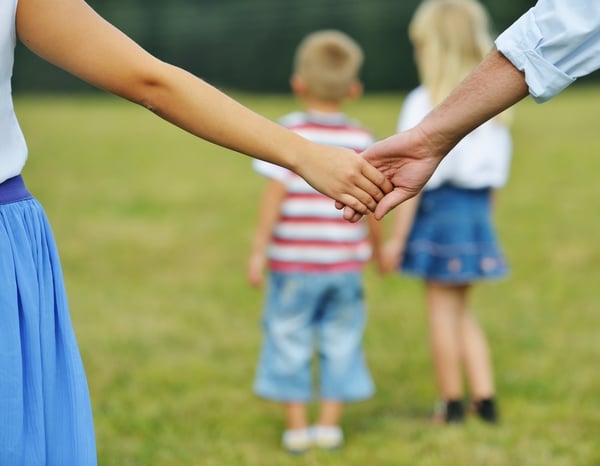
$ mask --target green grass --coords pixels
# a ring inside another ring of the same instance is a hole
[[[541,107],[528,100],[517,105],[514,127],[515,153],[511,181],[498,199],[497,222],[513,273],[507,280],[474,288],[474,308],[488,334],[492,348],[503,422],[493,429],[471,419],[464,428],[437,429],[428,424],[427,415],[436,396],[428,352],[422,295],[418,282],[396,276],[381,278],[370,269],[367,274],[369,319],[365,350],[379,391],[372,400],[348,407],[344,421],[348,445],[336,453],[312,452],[297,459],[280,452],[281,413],[278,406],[256,399],[250,390],[260,339],[259,320],[262,294],[245,284],[245,266],[262,180],[251,171],[250,160],[191,137],[137,107],[110,97],[19,97],[15,104],[31,150],[25,176],[30,188],[44,204],[54,228],[63,263],[73,322],[86,368],[93,402],[100,464],[104,466],[170,465],[245,466],[327,465],[356,466],[572,466],[600,465],[600,318],[598,292],[600,281],[600,140],[598,131],[600,88],[573,88]],[[367,96],[347,109],[383,138],[393,132],[402,95]],[[273,119],[297,107],[290,97],[237,95],[245,104]]]

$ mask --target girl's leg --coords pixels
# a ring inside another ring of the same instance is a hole
[[[471,394],[474,400],[480,400],[493,397],[494,393],[494,385],[489,348],[486,338],[482,330],[471,314],[471,313],[465,310],[461,315],[460,323],[462,359],[464,362],[468,383],[469,382]]]
[[[461,344],[460,339],[461,325],[461,315],[465,306],[467,286],[460,286],[428,282],[426,286],[426,294],[429,322],[429,333],[434,369],[440,394],[443,400],[462,400],[463,394],[461,364]]]
[[[467,378],[473,400],[473,407],[477,415],[483,420],[490,423],[495,423],[498,419],[497,407],[494,397],[495,392],[492,366],[489,348],[485,335],[481,328],[470,313],[465,309],[461,317],[460,328],[461,326],[462,359],[464,363]]]

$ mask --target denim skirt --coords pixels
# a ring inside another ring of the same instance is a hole
[[[407,243],[401,267],[402,272],[419,277],[427,281],[454,284],[467,284],[478,280],[495,279],[505,276],[508,272],[508,266],[501,250],[491,216],[491,189],[465,189],[444,185],[439,188],[423,192]]]
[[[82,363],[69,316],[61,268],[53,236],[42,207],[29,193],[19,175],[0,184],[0,436],[0,465],[21,466],[92,466],[97,464],[91,408],[87,384]]]

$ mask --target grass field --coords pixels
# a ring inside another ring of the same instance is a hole
[[[63,263],[73,321],[86,367],[94,409],[99,458],[101,466],[284,466],[289,465],[326,466],[600,466],[600,181],[600,88],[572,88],[542,107],[528,100],[517,105],[514,126],[515,153],[511,181],[498,197],[497,222],[512,271],[509,279],[475,288],[473,308],[490,336],[503,420],[497,428],[487,427],[472,419],[462,428],[432,428],[426,418],[436,396],[429,358],[421,290],[417,282],[397,276],[381,278],[370,268],[367,273],[369,325],[366,337],[367,356],[379,391],[372,400],[348,407],[344,421],[347,443],[343,450],[334,453],[313,451],[302,457],[289,457],[278,448],[282,424],[279,407],[254,398],[250,387],[260,340],[259,320],[262,294],[246,285],[244,271],[262,180],[251,171],[250,160],[191,137],[137,107],[106,96],[76,97],[18,97],[15,104],[31,150],[25,176],[29,187],[44,204],[54,228]],[[401,95],[372,95],[347,109],[383,138],[394,131]],[[287,97],[238,94],[238,99],[272,119],[295,108],[295,102]]]

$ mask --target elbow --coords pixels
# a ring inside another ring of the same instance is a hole
[[[171,89],[171,83],[172,77],[176,68],[163,62],[158,62],[156,65],[133,74],[130,78],[122,81],[118,89],[115,89],[114,93],[143,107],[155,113],[161,113],[161,108],[168,99],[169,89]]]

